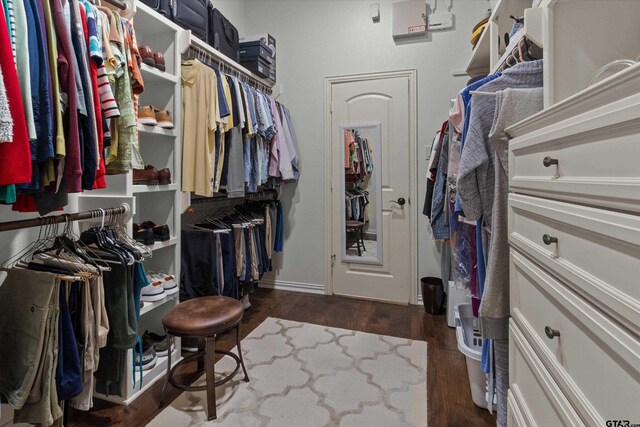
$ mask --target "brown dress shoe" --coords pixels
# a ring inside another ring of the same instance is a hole
[[[165,71],[166,70],[165,65],[165,60],[163,54],[159,52],[154,52],[153,54],[153,58],[155,63],[155,67],[161,71]]]
[[[144,46],[139,46],[138,51],[143,63],[155,67],[156,65],[153,52],[149,46],[143,45]],[[163,60],[163,65],[164,63],[164,58]]]
[[[151,106],[139,106],[138,109],[138,123],[146,125],[154,126],[158,125],[156,118],[155,108]]]
[[[145,169],[140,170],[134,169],[133,172],[133,185],[159,185],[158,171],[156,168],[150,165],[146,165]]]
[[[170,112],[167,110],[156,109],[154,109],[155,114],[155,118],[158,127],[168,129],[173,129],[174,125],[172,122]]]
[[[171,173],[169,169],[167,168],[163,168],[165,169],[158,170],[158,179],[159,185],[166,185],[171,184]]]

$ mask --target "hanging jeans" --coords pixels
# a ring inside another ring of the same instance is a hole
[[[222,254],[224,277],[224,288],[223,295],[233,298],[238,299],[238,293],[237,280],[235,275],[236,269],[235,240],[235,236],[232,236],[231,233],[220,233],[220,242],[222,250]]]

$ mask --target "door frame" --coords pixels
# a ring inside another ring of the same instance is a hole
[[[332,110],[331,105],[333,84],[337,84],[400,77],[407,77],[409,84],[409,152],[410,158],[409,163],[410,185],[408,209],[410,218],[411,235],[410,248],[411,281],[412,285],[409,304],[418,304],[418,266],[417,205],[418,201],[417,190],[418,185],[417,168],[417,69],[412,69],[395,71],[325,77],[324,110],[325,192],[325,288],[325,294],[333,295],[333,282],[332,267],[339,254],[332,258],[333,238],[333,233],[331,217],[333,210],[332,192],[333,188],[331,139],[332,135],[331,122]]]

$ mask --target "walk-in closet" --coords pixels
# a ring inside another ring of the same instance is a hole
[[[171,426],[372,426],[462,426],[539,427],[640,425],[640,293],[636,282],[640,269],[640,0],[2,0],[0,10],[0,426]]]

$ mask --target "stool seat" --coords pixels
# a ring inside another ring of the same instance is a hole
[[[208,337],[225,331],[231,328],[240,322],[243,316],[244,309],[243,304],[239,301],[228,297],[218,296],[211,296],[197,298],[182,302],[170,309],[165,315],[162,320],[167,332],[174,336],[189,336]]]
[[[360,221],[350,220],[346,220],[346,227],[349,228],[357,228],[364,227],[365,225],[365,223]]]

